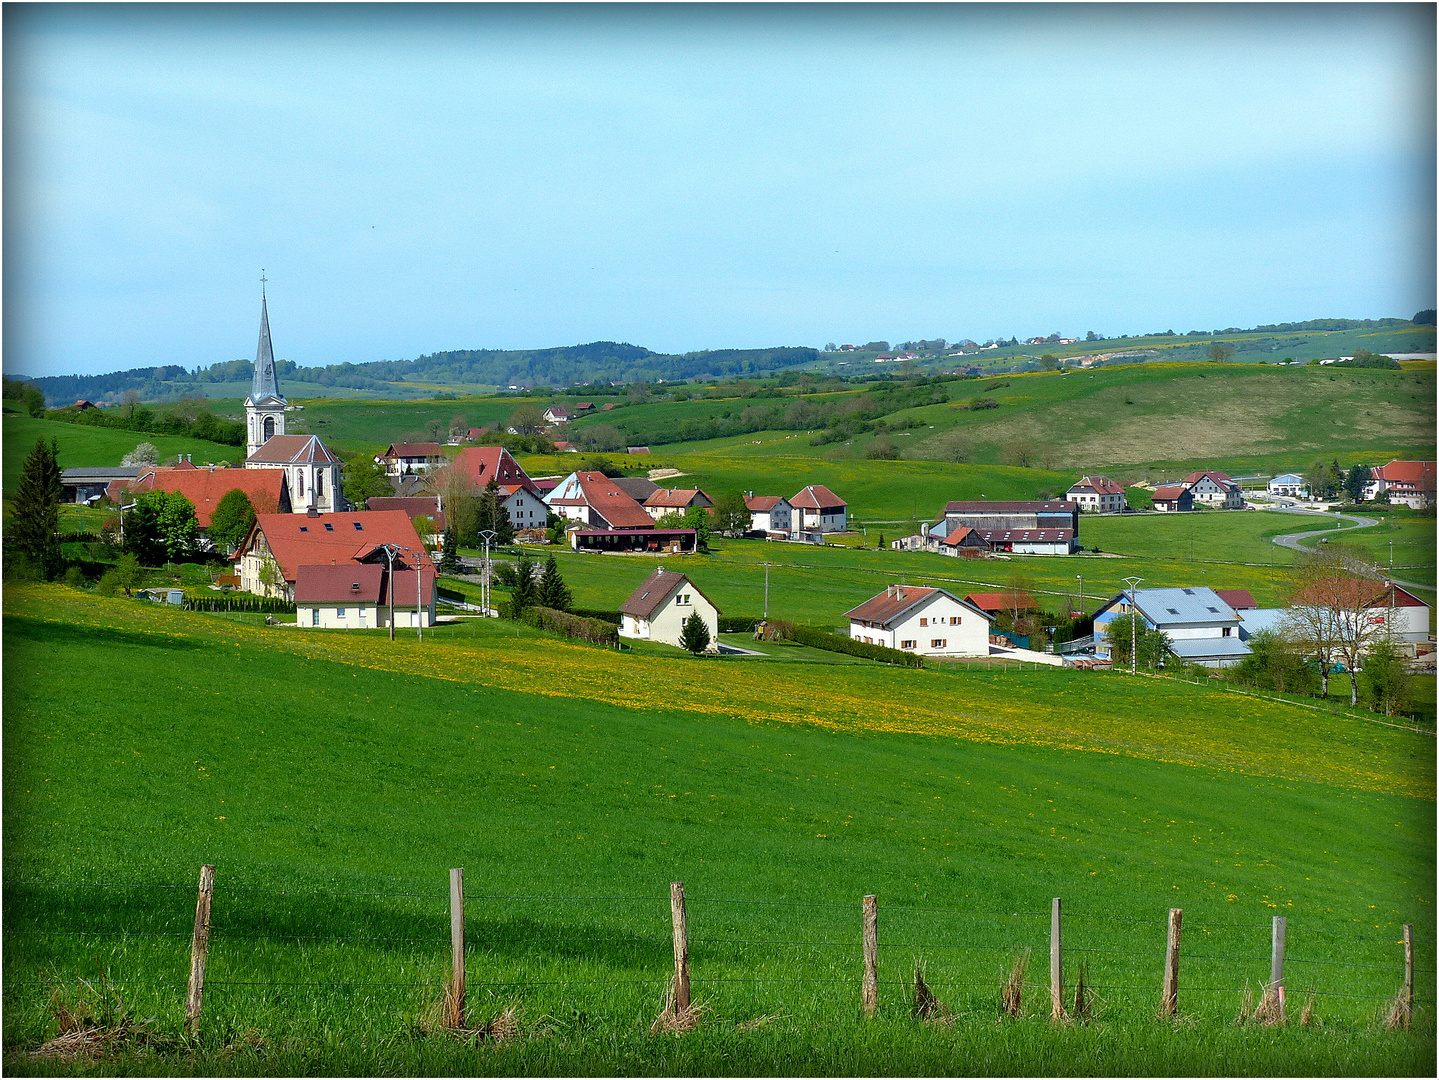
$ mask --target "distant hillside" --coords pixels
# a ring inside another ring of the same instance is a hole
[[[709,350],[682,354],[660,354],[643,347],[613,342],[595,342],[581,345],[532,350],[457,350],[432,353],[409,360],[333,364],[323,367],[303,367],[282,359],[275,367],[282,385],[300,383],[316,387],[377,392],[386,396],[416,397],[415,387],[401,388],[395,383],[465,384],[475,386],[572,386],[590,383],[675,382],[702,376],[759,375],[817,361],[820,353],[807,347]],[[100,375],[33,378],[53,407],[82,399],[113,400],[132,389],[148,400],[168,400],[225,386],[228,392],[252,378],[252,363],[240,359],[190,371],[182,367],[140,368]]]

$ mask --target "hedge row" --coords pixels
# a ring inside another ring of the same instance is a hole
[[[778,620],[770,620],[766,629],[767,640],[788,640],[811,647],[861,657],[899,666],[922,668],[924,664],[923,657],[909,652],[857,641],[851,638],[816,628],[793,624]]]
[[[720,633],[752,633],[756,628],[760,620],[755,617],[745,616],[725,616],[721,615],[718,619],[718,629]]]
[[[592,643],[609,646],[618,646],[618,625],[605,620],[584,617],[577,614],[539,606],[532,606],[525,609],[523,618],[526,623],[541,629],[549,630]]]
[[[61,543],[89,543],[98,542],[101,538],[98,533],[91,531],[78,531],[74,532],[58,533],[57,540]]]
[[[601,621],[611,624],[617,627],[622,624],[622,616],[619,611],[602,609],[572,608],[569,613],[589,619]]]
[[[198,596],[186,598],[183,607],[189,610],[204,612],[231,611],[238,612],[254,612],[272,614],[296,614],[296,606],[294,602],[276,598],[271,598],[244,596],[231,596],[209,597]]]

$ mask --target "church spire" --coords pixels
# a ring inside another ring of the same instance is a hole
[[[250,400],[257,403],[267,399],[284,400],[278,388],[267,310],[267,302],[264,286],[266,280],[262,273],[262,308],[260,330]]]

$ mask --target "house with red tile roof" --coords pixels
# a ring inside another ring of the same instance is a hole
[[[1101,475],[1086,475],[1066,492],[1067,500],[1076,503],[1082,511],[1103,513],[1120,512],[1128,507],[1123,487],[1109,478]]]
[[[1024,591],[978,592],[969,594],[964,598],[967,602],[991,615],[996,615],[1003,611],[1027,611],[1038,610],[1039,606],[1031,595]]]
[[[426,473],[446,462],[444,446],[438,442],[394,443],[383,453],[375,457],[376,463],[383,466],[388,476],[397,476]]]
[[[748,491],[745,495],[745,505],[751,516],[751,531],[760,531],[766,533],[782,533],[788,536],[793,532],[793,509],[788,500],[781,496],[756,496]]]
[[[708,509],[713,506],[713,502],[702,490],[696,489],[657,488],[644,500],[643,507],[651,518],[657,521],[666,514],[674,512],[683,513],[696,506]]]
[[[1180,484],[1174,485],[1162,485],[1153,490],[1152,501],[1154,510],[1160,512],[1172,512],[1193,511],[1194,495],[1187,485]]]
[[[823,485],[808,485],[788,500],[797,517],[796,530],[803,532],[843,532],[847,526],[847,503]]]
[[[413,573],[417,561],[422,571],[434,567],[408,515],[399,509],[327,514],[260,514],[235,556],[242,589],[260,595],[293,599],[300,566],[343,565],[385,559],[382,549],[389,544],[398,549],[395,568],[406,567]]]
[[[435,570],[422,566],[417,574],[412,566],[402,567],[397,559],[392,579],[387,559],[381,555],[366,562],[299,566],[294,589],[298,628],[363,629],[389,627],[392,607],[395,627],[434,626],[436,611]]]
[[[659,567],[618,607],[622,617],[618,635],[631,639],[655,641],[682,647],[682,625],[694,614],[699,614],[710,633],[709,653],[717,651],[719,610],[707,596],[683,574]]]
[[[1190,491],[1195,502],[1201,503],[1219,509],[1244,509],[1244,502],[1239,484],[1226,474],[1216,470],[1206,470],[1191,473],[1180,483]]]
[[[1212,590],[1232,608],[1237,611],[1248,610],[1256,610],[1260,607],[1250,591],[1246,589],[1217,589]]]
[[[225,495],[237,489],[246,493],[256,513],[289,514],[292,510],[286,471],[281,469],[197,468],[193,466],[187,469],[171,468],[142,470],[133,480],[112,482],[113,492],[108,493],[112,500],[117,500],[124,491],[131,497],[147,491],[165,491],[184,495],[195,508],[198,526],[203,530],[209,529],[213,512]]]
[[[602,472],[580,471],[566,477],[543,499],[547,507],[558,515],[597,529],[606,530],[651,529],[655,520],[639,503]]]
[[[846,613],[852,639],[929,656],[950,657],[988,656],[992,616],[972,603],[954,596],[943,589],[893,584],[876,596]]]
[[[1423,509],[1435,504],[1436,484],[1436,463],[1432,461],[1407,461],[1395,460],[1371,470],[1371,478],[1364,488],[1364,498],[1372,501],[1380,492],[1387,492],[1390,503],[1400,503],[1416,509]]]

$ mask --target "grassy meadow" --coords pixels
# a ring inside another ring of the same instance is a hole
[[[218,867],[204,1031],[184,1052],[114,1059],[100,1068],[113,1072],[878,1073],[1407,1075],[1427,1072],[1434,1056],[1434,740],[1417,734],[1172,681],[1059,671],[911,670],[795,659],[708,660],[588,647],[510,624],[465,622],[414,639],[264,627],[47,586],[5,590],[5,1045],[12,1053],[55,1034],[48,990],[105,974],[133,1011],[178,1037],[197,866]],[[466,867],[470,1021],[517,1008],[517,1037],[471,1046],[425,1032],[438,1007],[447,961],[446,873]],[[649,1035],[671,966],[667,896],[672,880],[687,883],[695,994],[710,1010],[688,1036]],[[1242,992],[1267,978],[1270,917],[1288,916],[1290,1015],[1313,992],[1316,1026],[1236,1027]],[[1050,897],[1065,899],[1068,984],[1083,962],[1101,1005],[1094,1022],[1059,1029],[1047,1023],[1047,928]],[[1420,974],[1416,1033],[1382,1032],[1376,1018],[1398,988],[1400,923],[1415,923]],[[880,1018],[858,1019],[860,896],[880,896]],[[1155,1022],[1166,909],[1185,908],[1180,1025]],[[955,1017],[950,1027],[910,1020],[907,978],[917,962]],[[995,1024],[998,988],[1020,950],[1034,950],[1022,1018]],[[9,1073],[68,1072],[74,1067],[11,1056]]]

